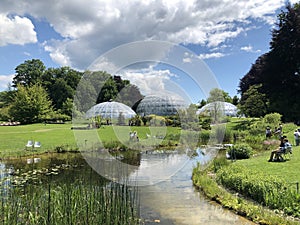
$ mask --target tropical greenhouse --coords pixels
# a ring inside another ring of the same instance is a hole
[[[156,95],[148,95],[140,102],[138,106],[136,111],[138,115],[145,116],[153,114],[161,116],[175,115],[180,109],[184,109],[188,106],[187,105],[181,98],[173,96],[167,95],[158,96]]]
[[[234,117],[237,116],[238,112],[238,110],[236,106],[228,102],[227,102],[215,101],[217,102],[212,102],[205,105],[197,111],[197,114],[207,113],[211,113],[212,111],[216,110],[216,106],[218,109],[218,111],[222,112],[223,115],[230,116]]]
[[[96,105],[90,108],[86,113],[86,117],[88,118],[92,118],[97,116],[101,116],[101,118],[106,119],[110,119],[110,120],[114,119],[118,119],[121,115],[122,116],[126,119],[129,119],[135,116],[136,114],[130,107],[122,103],[117,102],[113,101],[108,101],[110,102],[103,102]]]

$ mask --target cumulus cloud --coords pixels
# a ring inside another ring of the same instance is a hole
[[[258,53],[262,51],[258,50],[254,50],[252,46],[250,45],[246,46],[241,47],[241,50],[247,52],[254,53]]]
[[[213,52],[215,53],[210,53],[200,54],[199,57],[201,59],[205,59],[216,58],[220,58],[225,56],[225,54],[223,53],[217,52]]]
[[[28,18],[24,17],[17,16],[10,18],[3,14],[0,14],[0,46],[4,46],[10,44],[15,44],[22,45],[30,43],[34,43],[37,42],[37,38],[36,33],[34,30],[34,26],[30,20]]]
[[[80,69],[84,69],[94,60],[105,52],[115,47],[128,42],[146,40],[161,40],[184,44],[198,44],[210,48],[218,47],[246,32],[250,24],[254,21],[273,24],[276,18],[276,11],[285,4],[286,0],[251,0],[230,1],[220,0],[194,0],[188,1],[184,0],[170,1],[160,0],[156,1],[142,0],[118,0],[114,1],[98,0],[83,1],[81,0],[71,1],[64,0],[52,2],[48,1],[29,0],[21,3],[7,0],[3,0],[0,12],[6,15],[12,12],[20,16],[29,15],[38,19],[42,18],[49,22],[53,29],[62,36],[64,40],[49,40],[44,43],[45,50],[49,52],[52,59],[60,65],[68,65]],[[6,23],[12,22],[16,25],[16,18],[24,23],[22,29],[13,30],[13,35],[17,35],[19,30],[23,30],[31,35],[22,35],[21,39],[26,38],[22,43],[35,42],[36,35],[31,22],[27,18],[17,16],[13,19],[7,19]],[[3,45],[14,42],[2,40],[1,44]],[[16,42],[17,38],[9,38]],[[221,53],[213,53],[218,57]]]
[[[12,83],[14,75],[0,75],[0,90],[4,90],[8,88],[8,85]]]
[[[120,73],[123,79],[127,79],[131,81],[131,83],[139,87],[140,90],[142,94],[147,95],[155,93],[160,93],[166,90],[166,83],[170,82],[171,77],[176,76],[173,74],[168,70],[159,70],[149,69],[145,69],[143,70],[138,71],[130,70],[126,70]]]

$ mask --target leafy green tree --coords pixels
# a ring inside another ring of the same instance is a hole
[[[63,102],[61,110],[62,114],[63,114],[67,115],[71,117],[72,116],[73,106],[73,100],[69,98],[67,98],[65,102]]]
[[[25,86],[29,86],[35,84],[40,81],[41,78],[46,68],[44,64],[41,60],[37,59],[33,59],[31,60],[27,60],[23,63],[17,66],[15,70],[16,71],[16,75],[13,79],[12,86],[16,88],[19,84]]]
[[[207,103],[210,103],[218,101],[223,101],[221,102],[225,101],[224,94],[225,92],[223,90],[216,88],[215,88],[211,90],[209,94],[209,97],[207,99]]]
[[[208,99],[207,98],[207,103],[211,103],[212,104],[212,108],[210,110],[210,114],[212,118],[212,122],[215,123],[220,122],[224,116],[224,111],[225,113],[224,106],[221,102],[232,102],[232,100],[228,93],[220,89],[216,88],[215,88],[210,91]]]
[[[199,108],[201,108],[208,103],[206,101],[205,99],[202,99],[199,103]]]
[[[264,97],[268,103],[265,113],[276,112],[280,113],[285,121],[295,121],[300,119],[300,104],[298,98],[298,94],[300,90],[300,18],[300,4],[298,3],[291,6],[289,3],[286,7],[286,10],[281,12],[278,16],[278,21],[275,28],[272,31],[272,38],[270,42],[270,51],[260,56],[252,66],[250,70],[241,80],[239,86],[239,90],[242,99],[245,99],[244,95],[253,85],[263,85],[259,88],[259,92],[264,95]],[[242,106],[246,101],[243,100],[241,103]]]
[[[52,111],[52,103],[49,99],[49,97],[45,89],[39,84],[36,84],[29,87],[25,87],[22,85],[17,85],[17,90],[14,96],[14,100],[11,106],[9,113],[13,120],[18,121],[25,124],[31,123],[40,122]]]
[[[140,92],[139,88],[135,85],[133,85],[129,83],[127,81],[124,83],[128,83],[119,91],[118,97],[117,95],[116,101],[120,102],[129,106],[132,108],[133,108],[138,101],[139,103],[142,98],[143,100],[143,96]]]
[[[61,109],[62,109],[64,101],[65,102],[69,97],[69,99],[73,99],[74,94],[78,84],[82,76],[82,73],[72,69],[68,67],[62,67],[58,68],[51,68],[47,69],[41,78],[43,87],[45,87],[53,103],[53,105],[56,110]]]
[[[83,77],[77,87],[74,99],[74,105],[77,110],[83,113],[84,113],[97,103],[96,101],[97,99],[98,94],[97,94],[95,89],[93,85],[88,78]]]
[[[105,83],[101,89],[97,100],[97,103],[106,102],[111,100],[115,100],[116,96],[118,95],[118,91],[116,83],[112,77],[110,77]]]
[[[239,102],[239,98],[235,95],[232,99],[232,104],[236,106],[237,106]]]
[[[74,92],[74,91],[71,86],[68,85],[65,79],[61,78],[57,78],[55,82],[51,87],[50,92],[50,97],[52,100],[55,109],[62,109],[63,104],[68,98],[71,99],[73,98]]]
[[[266,96],[262,93],[260,92],[260,88],[262,87],[261,83],[260,85],[254,85],[249,88],[243,95],[243,97],[241,100],[241,104],[239,107],[242,112],[243,113],[247,116],[254,117],[259,117],[263,116],[267,113],[268,103]]]

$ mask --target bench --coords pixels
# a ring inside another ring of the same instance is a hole
[[[275,156],[275,159],[278,161],[283,161],[290,160],[292,153],[292,146],[289,146],[282,151],[277,152]]]

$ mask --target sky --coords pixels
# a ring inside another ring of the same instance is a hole
[[[155,53],[154,61],[141,63],[144,66],[136,66],[137,58],[131,58],[128,65],[123,63],[122,69],[112,71],[138,86],[143,94],[157,93],[169,84],[176,88],[184,91],[192,102],[196,103],[207,96],[206,86],[208,81],[204,76],[212,76],[217,85],[231,96],[237,95],[239,81],[249,70],[257,58],[269,50],[272,29],[276,27],[277,16],[280,11],[285,9],[287,3],[295,4],[297,0],[152,0],[117,0],[113,1],[101,0],[57,0],[49,1],[31,0],[21,1],[1,0],[0,7],[0,91],[6,90],[15,73],[15,68],[26,60],[39,59],[44,63],[47,68],[66,66],[82,71],[92,68],[97,60],[108,53],[113,52],[117,55],[124,55],[119,51],[125,51],[129,56],[131,52],[130,47],[134,48],[133,52],[139,52],[141,47],[145,53]],[[162,58],[173,57],[170,48],[163,55],[162,50],[166,50],[165,45],[170,47],[170,43],[185,54],[174,55],[180,59],[172,61],[173,65],[162,63]],[[142,47],[129,43],[142,42],[157,41],[163,44],[156,48],[146,44]],[[204,72],[195,69],[191,72],[188,67],[203,63],[207,66]],[[112,65],[117,60],[111,60],[105,65]],[[125,49],[119,47],[126,45]],[[137,55],[145,60],[142,55]]]

